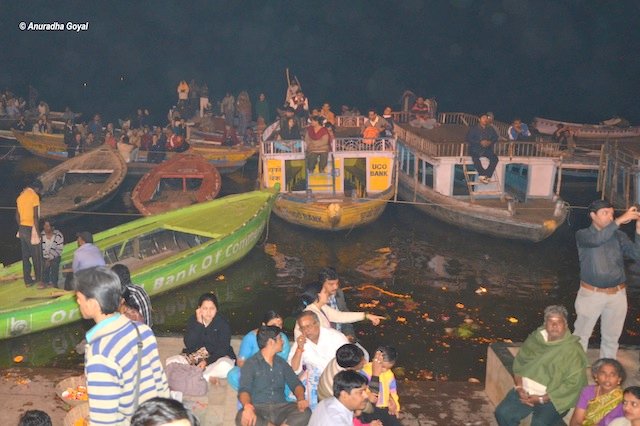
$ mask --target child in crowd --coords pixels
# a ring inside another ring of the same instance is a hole
[[[369,389],[372,394],[377,397],[373,413],[369,414],[363,413],[360,419],[363,423],[368,423],[374,420],[381,420],[384,426],[400,426],[399,418],[400,406],[395,376],[392,369],[396,362],[397,358],[397,350],[390,346],[381,346],[377,348],[373,361],[365,364],[361,372],[369,379]],[[379,371],[379,376],[375,374]]]
[[[20,418],[18,426],[52,426],[52,422],[50,416],[46,412],[39,410],[27,410]]]

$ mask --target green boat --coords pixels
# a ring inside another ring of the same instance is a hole
[[[256,191],[230,196],[165,213],[136,220],[99,233],[94,236],[94,242],[103,252],[107,264],[121,263],[128,266],[132,275],[132,281],[144,287],[150,296],[169,291],[205,276],[222,270],[245,256],[257,243],[269,219],[275,195],[275,191]],[[38,290],[33,287],[27,288],[22,278],[22,261],[0,269],[0,339],[6,339],[64,325],[81,319],[74,292],[57,289]],[[61,261],[62,269],[70,267],[77,244],[73,242],[65,245]]]

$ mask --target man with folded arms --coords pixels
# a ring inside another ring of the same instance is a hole
[[[640,224],[637,220],[640,216],[637,206],[630,207],[624,214],[615,219],[613,206],[606,200],[595,200],[589,207],[589,215],[592,221],[591,226],[576,232],[576,240],[580,264],[580,286],[575,303],[577,317],[574,327],[574,335],[578,336],[585,351],[597,320],[601,317],[601,333],[600,358],[616,358],[619,338],[622,332],[627,312],[627,302],[624,265],[624,258],[640,260]],[[619,230],[619,226],[635,220],[635,243],[623,232]]]

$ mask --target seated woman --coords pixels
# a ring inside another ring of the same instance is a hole
[[[640,386],[630,386],[625,389],[623,393],[623,406],[624,416],[616,419],[609,423],[609,426],[640,426]]]
[[[238,389],[240,377],[240,369],[246,360],[256,354],[259,350],[257,340],[257,328],[249,332],[243,337],[236,362],[236,367],[230,370],[227,376],[228,383],[234,390]],[[264,315],[261,325],[270,326],[275,326],[282,328],[283,324],[283,320],[280,314],[273,310],[269,310]],[[288,337],[283,332],[281,335],[283,342],[283,350],[277,354],[286,361],[288,357],[290,349],[290,345]]]
[[[314,312],[318,317],[320,322],[320,326],[327,328],[334,328],[331,323],[352,323],[365,320],[369,320],[376,327],[384,317],[363,312],[346,312],[335,309],[328,305],[329,294],[323,290],[323,283],[316,282],[311,284],[307,285],[301,297],[301,310]],[[294,337],[297,339],[301,334],[297,322],[294,331]]]
[[[603,426],[609,425],[613,419],[620,417],[624,414],[622,407],[623,392],[620,386],[624,381],[626,377],[625,371],[621,364],[615,359],[603,358],[596,361],[591,368],[592,374],[595,381],[595,385],[588,385],[582,390],[570,422],[570,426],[592,425]]]
[[[208,381],[215,383],[217,379],[226,378],[228,373],[234,367],[236,355],[230,345],[231,335],[231,329],[226,319],[217,313],[219,305],[216,295],[212,293],[206,293],[200,296],[195,314],[188,319],[184,339],[186,348],[182,351],[186,354],[193,354],[205,347],[208,357],[204,360],[199,362],[197,366],[203,369],[203,377]],[[173,362],[188,363],[187,357],[180,355],[167,358],[166,364]]]

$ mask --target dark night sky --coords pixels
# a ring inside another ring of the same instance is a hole
[[[120,117],[143,105],[162,115],[175,102],[177,82],[181,79],[206,81],[216,101],[227,91],[248,90],[252,97],[265,90],[273,106],[284,98],[286,66],[297,75],[313,106],[329,100],[336,110],[341,103],[366,107],[398,104],[403,89],[437,99],[441,110],[480,113],[491,109],[502,122],[519,115],[528,121],[535,115],[582,122],[595,122],[618,114],[640,124],[640,42],[639,1],[529,1],[521,0],[485,1],[476,0],[326,1],[322,2],[228,1],[11,2],[0,0],[0,40],[0,88],[7,87],[26,95],[26,85],[31,82],[56,111],[67,105],[87,113],[98,112]],[[89,22],[89,31],[79,33],[19,31],[19,22]]]

